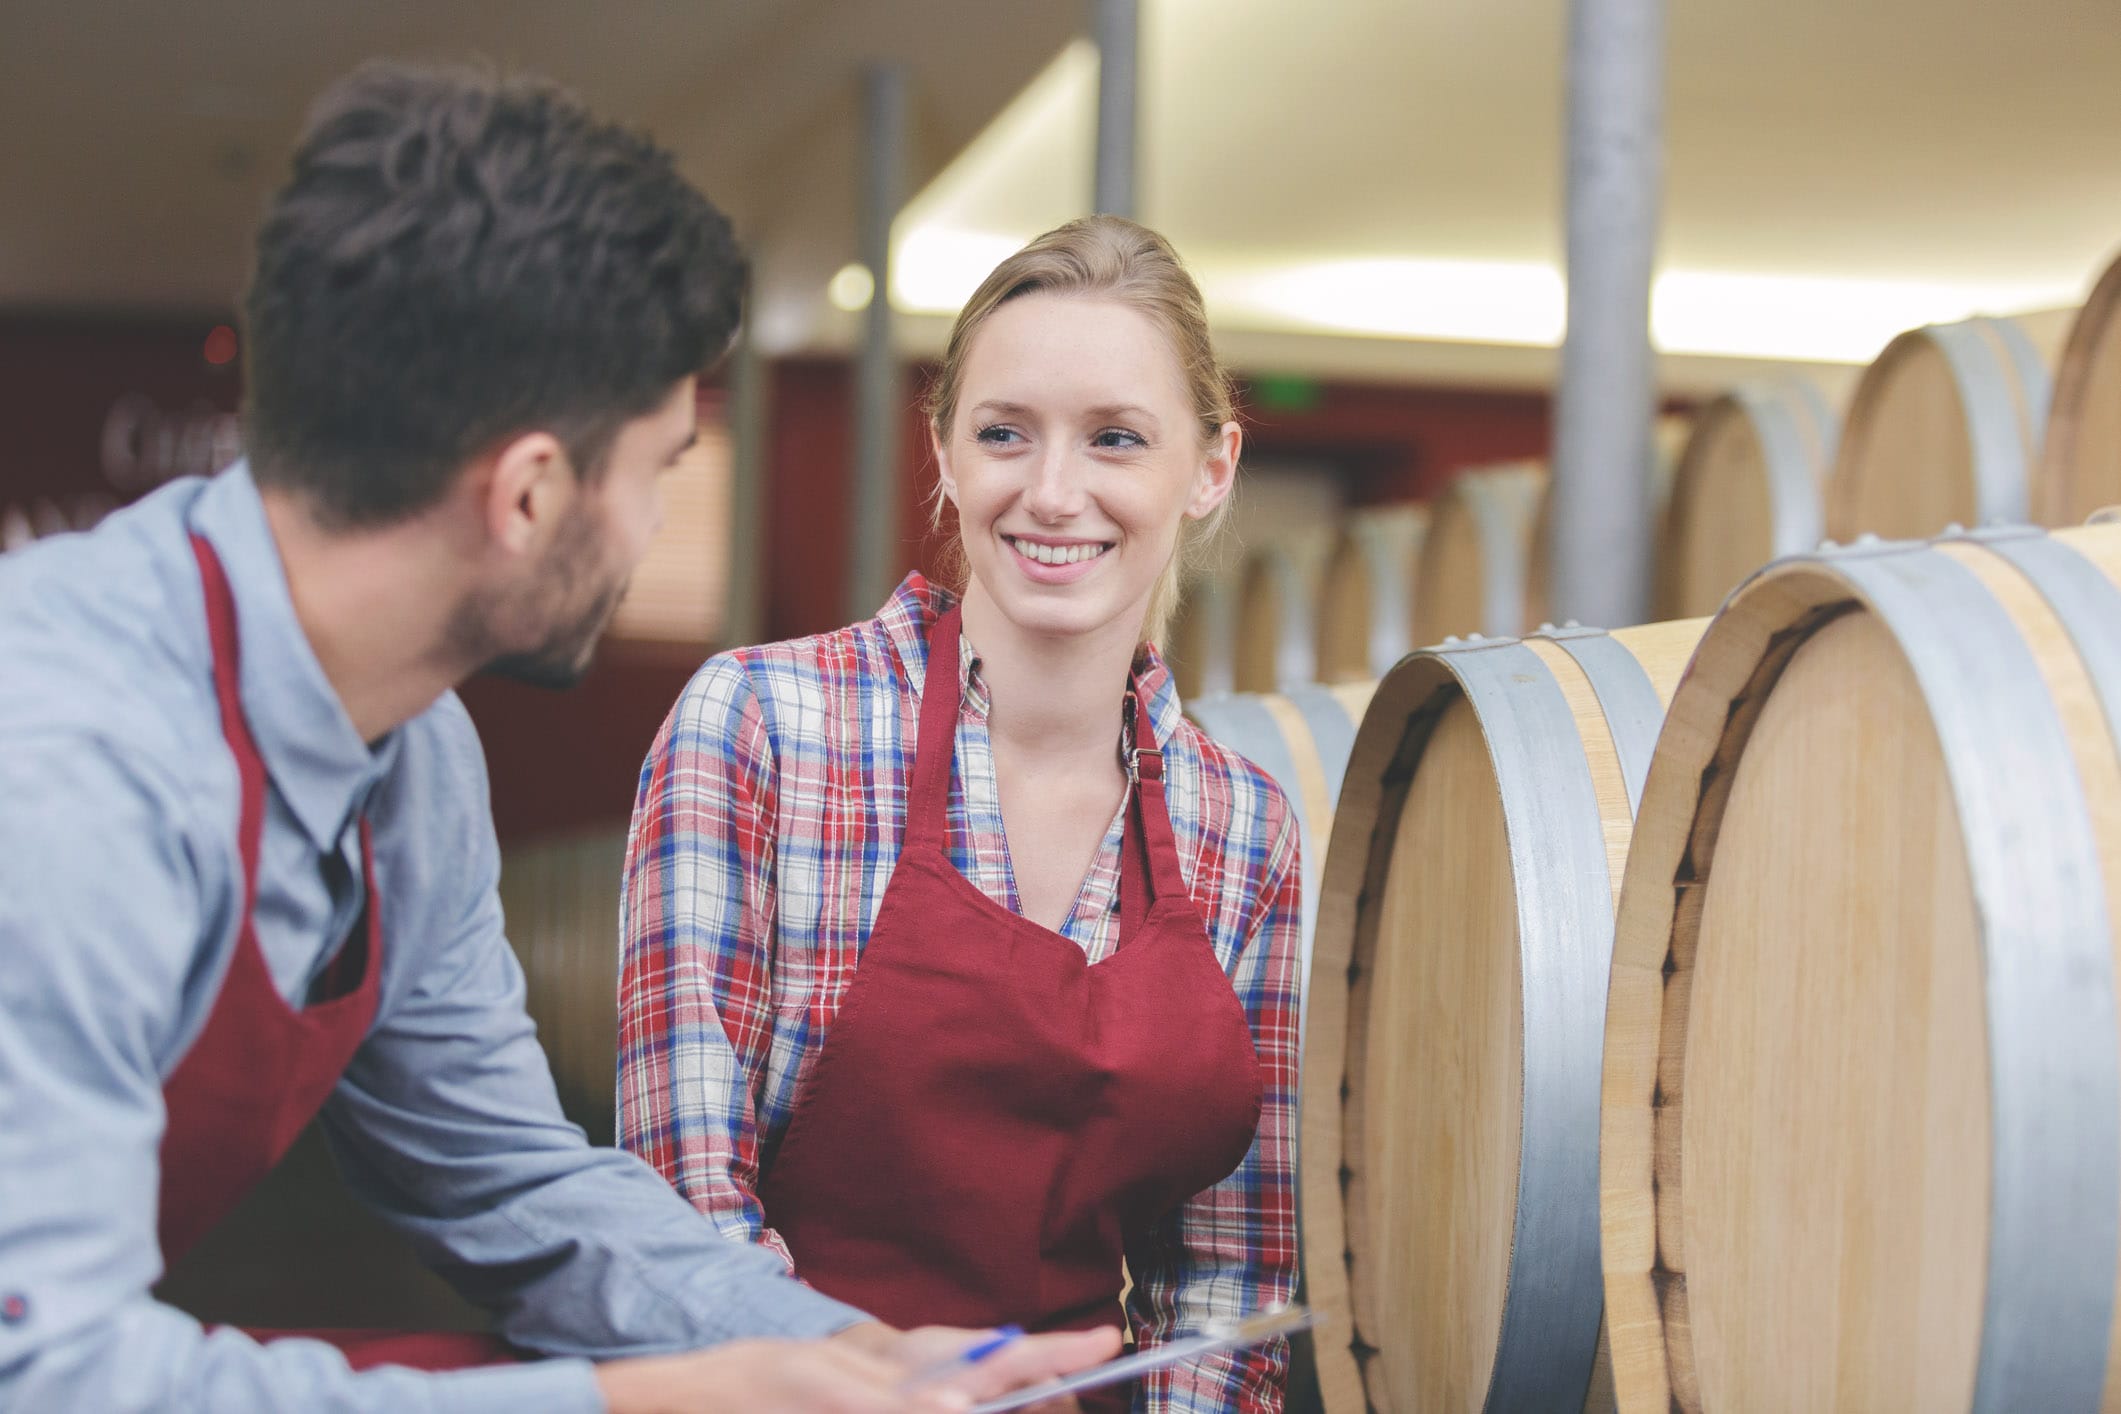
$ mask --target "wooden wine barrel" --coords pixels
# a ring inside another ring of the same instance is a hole
[[[1602,1125],[1603,1253],[1617,1397],[1622,1409],[2089,1409],[2121,1403],[2110,1362],[2121,1191],[2114,969],[2121,863],[2121,526],[2047,535],[2024,530],[1917,545],[1870,545],[1783,562],[1741,587],[1710,629],[1673,701],[1640,808],[1617,931],[1606,1037]]]
[[[1742,579],[1775,558],[1814,551],[1825,534],[1820,491],[1835,452],[1838,425],[1824,395],[1808,382],[1787,380],[1743,385],[1715,399],[1700,411],[1678,463],[1662,524],[1658,562],[1656,611],[1661,619],[1712,614]]]
[[[2121,316],[2121,257],[2105,270],[2074,322],[2057,370],[2034,499],[2035,518],[2042,524],[2057,526],[2080,524],[2096,510],[2121,503]]]
[[[618,924],[626,835],[624,825],[508,847],[504,850],[500,886],[506,928],[525,975],[526,1004],[550,1063],[565,1113],[601,1144],[613,1141],[616,1091]]]
[[[1286,691],[1315,682],[1317,665],[1316,608],[1319,586],[1331,541],[1331,527],[1315,527],[1260,546],[1247,556],[1240,578],[1233,652],[1234,689],[1241,693]]]
[[[1602,1303],[1598,1248],[1597,1143],[1600,1052],[1614,908],[1634,807],[1668,697],[1704,620],[1604,632],[1585,630],[1419,651],[1379,683],[1351,753],[1322,884],[1308,1005],[1299,1160],[1306,1299],[1334,1316],[1316,1339],[1319,1387],[1326,1411],[1603,1408],[1605,1383],[1596,1373]]]
[[[2031,513],[2030,490],[2048,410],[2050,383],[2046,362],[2027,332],[2013,320],[1978,318],[1909,331],[1891,341],[1860,378],[1846,414],[1825,496],[1827,537],[1845,541],[1865,532],[1888,536],[1930,536],[1954,524],[1977,526],[2027,523]]]
[[[1531,560],[1533,521],[1546,472],[1542,464],[1525,462],[1467,471],[1453,480],[1432,504],[1430,524],[1416,577],[1414,643],[1436,644],[1446,637],[1476,633],[1510,637],[1529,627],[1525,593]]]
[[[1304,976],[1309,976],[1320,879],[1348,757],[1375,685],[1374,681],[1296,688],[1286,694],[1227,694],[1188,703],[1188,715],[1209,737],[1234,750],[1268,774],[1282,788],[1296,815],[1303,875],[1302,948]]]
[[[1202,575],[1187,586],[1167,637],[1165,655],[1182,702],[1234,690],[1235,605],[1233,594],[1222,575]]]
[[[1317,617],[1317,681],[1328,683],[1377,680],[1413,646],[1414,585],[1430,511],[1425,504],[1376,507],[1352,513],[1343,525],[1324,572]]]
[[[1526,628],[1560,617],[1551,602],[1551,550],[1554,485],[1551,475],[1542,483],[1533,516],[1528,562],[1524,613]],[[1658,417],[1653,426],[1653,455],[1650,506],[1644,511],[1653,525],[1660,524],[1665,515],[1679,457],[1692,424],[1691,415],[1668,414]],[[1654,538],[1651,549],[1653,577],[1663,570]],[[1659,597],[1653,588],[1652,603]]]

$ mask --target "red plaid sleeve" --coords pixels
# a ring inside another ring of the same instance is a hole
[[[775,909],[775,760],[758,701],[740,662],[717,657],[696,674],[658,734],[642,771],[627,849],[621,907],[619,1143],[646,1160],[727,1236],[769,1245],[788,1261],[785,1245],[765,1224],[756,1194],[759,1084],[772,1040],[771,971]]]

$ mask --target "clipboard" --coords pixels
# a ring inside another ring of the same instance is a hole
[[[1150,1350],[1124,1356],[1068,1376],[1018,1390],[975,1407],[970,1414],[1005,1414],[1047,1401],[1129,1380],[1156,1369],[1186,1363],[1209,1355],[1262,1343],[1268,1339],[1312,1328],[1322,1322],[1324,1314],[1296,1305],[1270,1309],[1233,1321],[1213,1323],[1199,1334],[1177,1337]]]

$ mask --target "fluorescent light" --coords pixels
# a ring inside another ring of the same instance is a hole
[[[828,285],[828,297],[834,306],[846,312],[858,312],[867,308],[873,296],[875,279],[868,267],[859,263],[848,263],[835,273]]]
[[[1566,326],[1566,288],[1559,269],[1543,263],[1374,258],[1235,266],[1207,258],[1190,262],[1215,321],[1276,330],[1541,347],[1558,347]],[[2073,304],[2082,298],[2074,286],[1970,285],[1844,279],[1759,273],[1669,270],[1654,282],[1651,318],[1653,342],[1667,353],[1819,362],[1866,363],[1897,333],[1925,324],[1954,321],[1981,312],[2006,314]],[[896,305],[913,312],[953,315],[996,264],[1029,237],[919,225],[903,233],[894,274]]]
[[[1548,264],[1400,259],[1361,259],[1304,263],[1225,274],[1206,262],[1195,267],[1213,314],[1316,332],[1358,333],[1409,338],[1552,347],[1561,338],[1567,301],[1559,273]]]
[[[2082,298],[2075,286],[1946,284],[1747,273],[1671,270],[1656,279],[1652,313],[1653,338],[1661,349],[1677,353],[1856,363],[1868,363],[1896,334],[1925,324],[1951,322],[1981,313],[2003,314],[2074,304]]]
[[[1029,237],[935,227],[919,227],[908,231],[900,240],[892,262],[893,306],[909,312],[954,315],[996,265],[1019,249]]]

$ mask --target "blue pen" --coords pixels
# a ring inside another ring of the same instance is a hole
[[[1024,1335],[1022,1327],[1011,1324],[997,1329],[992,1336],[976,1343],[955,1356],[931,1365],[909,1376],[902,1384],[902,1388],[912,1388],[925,1385],[947,1377],[984,1360],[1006,1348]]]

